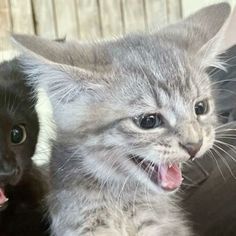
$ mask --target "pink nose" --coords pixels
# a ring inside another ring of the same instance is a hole
[[[181,144],[180,142],[180,146],[188,152],[190,156],[190,158],[194,158],[197,153],[200,149],[202,145],[202,140],[201,140],[197,143],[191,143]]]

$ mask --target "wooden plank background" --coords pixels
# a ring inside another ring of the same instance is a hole
[[[36,34],[50,39],[61,38],[87,40],[117,36],[133,31],[155,30],[169,23],[173,23],[206,5],[222,1],[216,0],[200,0],[196,1],[190,0],[0,0],[0,52],[10,49],[9,38],[8,36],[10,32],[31,34]],[[227,0],[235,4],[236,0]]]

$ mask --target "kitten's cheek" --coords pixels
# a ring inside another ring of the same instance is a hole
[[[203,144],[199,152],[197,153],[196,158],[202,157],[204,154],[212,148],[215,140],[215,131],[212,129],[210,129],[210,131],[204,133],[203,136]]]
[[[24,160],[22,160],[22,156],[18,154],[19,155],[16,155],[14,159],[15,159],[14,170],[14,175],[12,175],[12,176],[9,183],[12,185],[14,185],[19,184],[17,183],[21,180],[24,170],[28,167],[26,163],[28,163]]]
[[[10,182],[10,184],[15,185],[17,185],[21,179],[23,174],[23,170],[19,167],[16,167],[15,175],[13,177]]]

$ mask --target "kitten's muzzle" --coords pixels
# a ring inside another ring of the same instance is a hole
[[[13,170],[5,171],[0,170],[0,183],[7,183],[11,182],[11,179],[15,177],[15,175],[16,177],[18,172],[17,169],[11,169]]]
[[[203,142],[202,139],[199,142],[195,143],[187,143],[185,144],[179,143],[180,146],[187,151],[190,156],[190,159],[193,159],[196,155],[200,149],[202,145]]]
[[[0,159],[0,212],[5,210],[8,205],[8,199],[6,191],[5,193],[5,188],[9,185],[13,185],[17,184],[19,180],[21,175],[20,173],[20,169],[17,165],[17,163],[10,159],[5,159]]]
[[[9,165],[5,163],[3,164],[5,165],[0,165],[0,183],[5,185],[8,184],[14,184],[16,177],[17,179],[18,173],[19,171],[17,167],[14,167]]]
[[[1,155],[0,156],[0,185],[4,185],[3,186],[10,184],[11,185],[15,185],[18,181],[20,177],[21,173],[19,163],[17,163],[15,155],[12,153],[5,154],[5,153]]]

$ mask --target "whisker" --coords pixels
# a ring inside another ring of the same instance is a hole
[[[216,152],[216,154],[218,153],[214,150],[208,150],[209,153],[211,158],[215,161],[218,169],[223,179],[226,180],[226,179],[221,169],[219,164],[212,151]]]
[[[236,126],[236,122],[235,121],[231,122],[217,126],[215,129],[216,130],[224,128],[225,128],[225,129],[221,131],[226,131],[230,130],[235,131],[236,129],[236,128],[232,128],[232,126]],[[229,128],[226,127],[229,126]]]
[[[229,170],[233,178],[236,179],[236,177],[230,167],[228,163],[224,157],[223,158],[223,154],[222,156],[218,151],[214,150],[217,152],[218,152],[219,156],[223,162]],[[215,147],[222,151],[226,154],[233,160],[235,161],[235,159],[228,153],[223,149],[216,145],[215,146]]]

